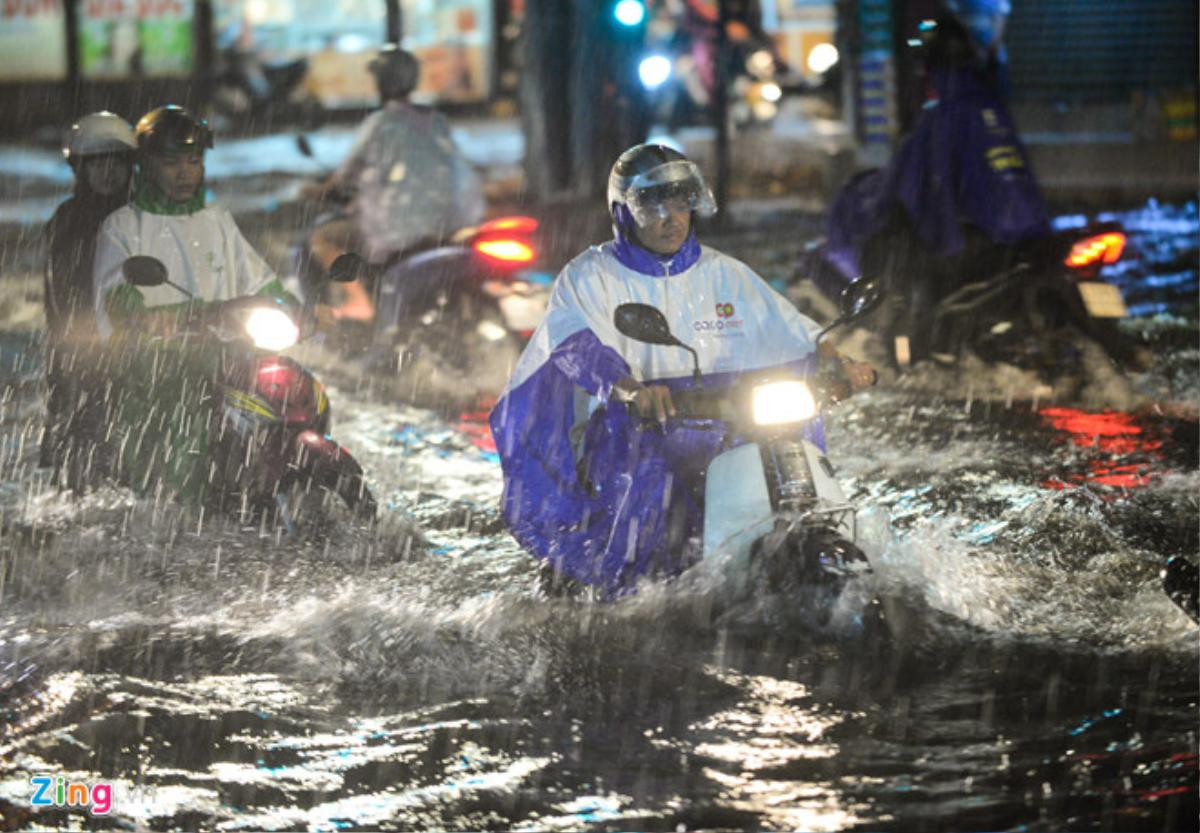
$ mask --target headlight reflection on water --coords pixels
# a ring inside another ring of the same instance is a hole
[[[723,786],[722,803],[763,818],[765,828],[825,831],[845,829],[863,822],[837,784],[819,776],[826,770],[822,765],[814,764],[814,780],[806,782],[795,777],[796,770],[805,762],[836,758],[840,747],[823,739],[828,732],[843,721],[842,713],[829,713],[812,701],[809,689],[801,683],[764,676],[749,677],[719,670],[717,675],[745,692],[738,704],[712,716],[692,729],[712,739],[697,744],[694,753],[712,761],[703,771],[706,777]],[[790,774],[783,778],[767,776],[785,771]]]

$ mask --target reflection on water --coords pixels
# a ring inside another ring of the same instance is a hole
[[[1081,448],[1098,450],[1099,454],[1087,461],[1087,473],[1071,474],[1069,479],[1074,483],[1090,482],[1098,485],[1133,488],[1147,485],[1154,473],[1155,464],[1162,461],[1163,439],[1142,427],[1132,415],[1118,412],[1092,413],[1071,408],[1042,408],[1039,413],[1053,427],[1068,434],[1072,443]],[[1067,488],[1069,484],[1056,478],[1045,483],[1048,488]]]

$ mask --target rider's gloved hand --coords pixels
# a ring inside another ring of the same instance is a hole
[[[878,374],[874,367],[868,363],[842,358],[842,365],[843,371],[853,390],[857,391],[875,385],[878,379]]]
[[[851,392],[860,390],[875,385],[878,380],[878,373],[870,363],[853,360],[841,355],[829,342],[822,342],[818,348],[819,355],[824,364],[833,370],[835,377],[839,377],[844,380],[844,384],[849,386],[850,390],[838,394],[835,398],[840,399]]]

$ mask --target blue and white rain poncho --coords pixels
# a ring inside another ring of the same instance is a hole
[[[746,265],[698,243],[693,232],[680,250],[669,258],[655,256],[622,237],[584,252],[565,267],[556,280],[546,316],[529,343],[490,419],[504,475],[502,513],[511,531],[524,548],[573,579],[598,587],[609,597],[630,592],[638,578],[650,573],[677,575],[697,553],[686,543],[701,536],[703,521],[703,472],[722,448],[723,431],[669,422],[666,431],[643,427],[635,409],[610,396],[615,382],[626,376],[678,390],[692,386],[692,355],[681,348],[643,344],[619,334],[612,321],[615,308],[623,302],[642,302],[663,311],[674,334],[698,352],[705,388],[727,387],[746,371],[787,366],[805,374],[815,371],[815,323],[799,313]],[[823,446],[819,422],[810,427],[812,438]]]

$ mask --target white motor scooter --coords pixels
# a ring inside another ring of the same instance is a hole
[[[746,563],[775,590],[814,590],[823,601],[838,595],[850,579],[870,571],[866,557],[856,545],[855,507],[847,499],[822,448],[803,435],[806,424],[817,418],[823,405],[843,399],[851,389],[835,361],[810,378],[779,370],[752,373],[732,387],[709,391],[700,385],[697,365],[695,387],[672,394],[679,420],[723,425],[730,448],[710,461],[705,478],[704,561],[720,556]],[[652,306],[630,303],[617,307],[613,322],[623,335],[646,343],[681,347],[695,353],[672,334],[664,316]],[[873,281],[858,281],[843,292],[841,316],[820,333],[818,340],[834,327],[865,315],[882,297]]]

